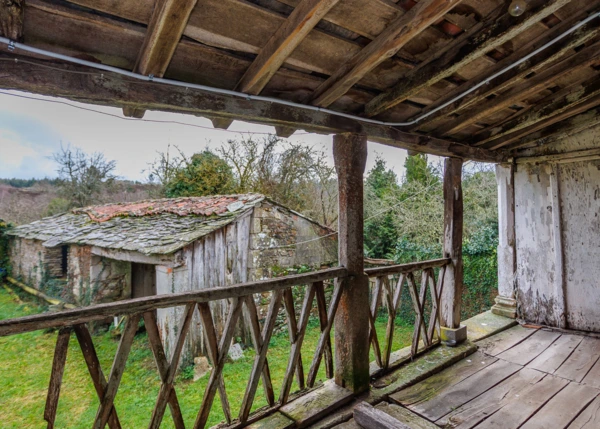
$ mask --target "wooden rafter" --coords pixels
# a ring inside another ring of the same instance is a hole
[[[568,53],[574,48],[583,44],[600,34],[600,18],[593,20],[576,32],[535,55],[517,67],[512,69],[493,79],[490,79],[501,70],[532,53],[547,43],[561,35],[568,29],[592,13],[600,11],[600,0],[590,2],[589,6],[553,27],[494,65],[479,76],[469,80],[457,87],[449,93],[423,109],[418,116],[431,112],[462,94],[483,83],[485,84],[463,98],[445,107],[408,129],[416,130],[440,117],[458,112],[483,100],[487,97],[502,91],[515,81],[524,77],[529,74],[537,72]]]
[[[311,131],[325,133],[354,132],[366,134],[371,141],[401,148],[443,156],[453,156],[487,162],[501,162],[506,159],[505,153],[498,153],[454,142],[406,132],[390,127],[370,124],[321,112],[311,112],[297,107],[277,105],[269,102],[251,101],[230,96],[148,83],[130,82],[107,72],[100,74],[79,74],[71,72],[91,71],[83,66],[53,64],[52,69],[43,68],[43,63],[32,59],[27,63],[15,62],[13,57],[0,56],[0,88],[18,90],[73,99],[82,102],[120,107],[130,106],[138,108],[237,119],[255,123],[286,126]],[[10,61],[1,61],[9,57]]]
[[[511,88],[502,94],[492,99],[486,101],[467,109],[458,117],[440,127],[435,130],[436,135],[447,135],[458,131],[494,113],[511,106],[516,102],[527,98],[553,85],[554,81],[560,77],[571,73],[575,70],[587,67],[598,61],[600,54],[600,42],[598,42],[568,57],[530,78],[522,81]]]
[[[8,38],[14,41],[21,41],[23,35],[24,13],[24,5],[23,7],[24,0],[2,0],[0,3],[0,36]]]
[[[316,25],[339,0],[302,0],[298,5],[267,42],[237,85],[237,89],[243,92],[253,94],[259,94],[282,64]]]
[[[178,43],[180,40],[191,13],[198,0],[156,0],[155,5],[144,42],[139,54],[134,71],[144,75],[153,75],[157,77],[162,77],[170,63]],[[129,109],[124,109],[125,115],[140,118],[144,116],[144,111],[140,109]]]
[[[451,76],[463,67],[510,40],[544,19],[572,0],[556,0],[544,1],[540,0],[530,3],[535,7],[518,18],[511,16],[507,11],[506,4],[502,3],[498,8],[468,32],[446,47],[441,54],[422,65],[412,70],[395,86],[390,90],[376,97],[365,106],[365,113],[369,116],[374,116],[390,108],[445,78]]]
[[[462,0],[423,0],[404,15],[393,22],[373,41],[336,71],[333,75],[317,88],[313,95],[312,104],[323,107],[327,107],[347,92],[359,80],[385,60],[391,57],[416,36],[438,20]]]

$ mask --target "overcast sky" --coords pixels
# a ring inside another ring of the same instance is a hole
[[[227,131],[213,129],[210,120],[187,115],[156,112],[146,112],[144,119],[163,121],[177,121],[207,127],[206,129],[170,123],[157,123],[135,120],[125,120],[120,109],[82,104],[66,100],[23,93],[1,91],[0,96],[0,178],[40,178],[56,176],[54,163],[50,158],[53,153],[59,150],[61,145],[81,148],[88,153],[98,151],[104,153],[107,159],[114,159],[117,163],[116,174],[126,179],[144,181],[146,176],[143,171],[156,157],[156,151],[166,151],[168,144],[178,146],[187,156],[206,148],[216,148],[228,139],[237,138],[244,132],[274,132],[274,128],[235,121]],[[381,155],[401,178],[406,151],[369,142],[369,154],[367,171],[372,167],[377,154]],[[332,161],[332,136],[309,134],[299,131],[289,140],[314,146],[326,152]],[[80,108],[48,101],[57,101],[74,105]],[[19,98],[13,95],[20,95],[36,99]],[[118,116],[114,117],[99,113],[103,112]],[[94,110],[98,112],[82,110],[81,108]]]

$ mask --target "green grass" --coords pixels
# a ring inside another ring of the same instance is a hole
[[[0,407],[2,418],[0,425],[3,429],[45,428],[43,415],[57,332],[36,332],[29,333],[0,338]],[[135,338],[115,403],[122,427],[132,429],[147,427],[160,385],[160,381],[145,332],[139,333]],[[95,416],[99,403],[77,342],[73,334],[70,343],[56,421],[56,428],[89,428]],[[248,349],[240,360],[225,364],[224,377],[233,416],[237,416],[252,366],[254,354],[252,349]],[[176,387],[186,426],[192,426],[201,403],[208,376],[194,382],[182,379],[181,374],[176,381]],[[268,356],[276,397],[283,379],[290,350],[287,333],[281,333],[274,336],[270,344]],[[0,288],[0,319],[18,317],[43,311],[42,307],[26,299],[26,304],[19,304],[4,288]],[[93,336],[103,371],[108,375],[119,339],[107,332]],[[307,373],[318,339],[318,323],[311,320],[302,349],[304,368]],[[409,345],[412,327],[397,326],[393,350]],[[215,425],[224,419],[219,399],[217,395],[212,408],[208,426]],[[266,402],[260,384],[253,409],[265,406]],[[385,320],[381,317],[377,322],[378,335],[382,343],[385,333]],[[173,428],[168,408],[161,428]],[[325,380],[323,364],[317,380]],[[297,390],[295,382],[292,391]]]

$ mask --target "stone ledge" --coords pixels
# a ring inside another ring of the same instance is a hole
[[[482,340],[517,325],[516,320],[495,314],[491,311],[486,311],[462,322],[461,323],[467,327],[468,340],[474,342]]]

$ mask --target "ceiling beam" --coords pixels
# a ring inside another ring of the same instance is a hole
[[[364,76],[384,61],[393,56],[410,41],[441,18],[463,0],[423,0],[417,4],[405,14],[393,22],[374,40],[343,65],[321,85],[317,88],[312,97],[312,104],[321,107],[328,107],[343,95]]]
[[[586,18],[589,14],[600,11],[600,0],[595,0],[582,10],[563,21],[492,66],[484,73],[462,84],[443,97],[422,109],[417,116],[429,113],[482,83],[486,83],[468,95],[437,111],[408,129],[415,130],[443,116],[456,113],[477,103],[489,96],[502,91],[519,79],[538,71],[567,54],[570,50],[583,44],[600,34],[600,18],[596,18],[575,32],[538,53],[518,66],[493,79],[489,79],[508,66],[534,52],[566,31],[578,22]]]
[[[109,72],[97,72],[81,66],[52,63],[52,69],[39,66],[47,63],[29,58],[27,63],[14,61],[14,56],[0,55],[0,89],[17,90],[50,96],[55,96],[92,104],[174,112],[199,116],[228,118],[247,122],[301,129],[313,132],[327,134],[349,132],[366,134],[371,141],[391,146],[433,155],[458,157],[485,162],[504,162],[507,158],[503,151],[495,152],[450,141],[406,132],[390,127],[370,124],[318,111],[309,111],[301,108],[196,90],[144,82],[131,82]]]
[[[14,41],[22,41],[23,34],[24,14],[24,0],[2,0],[0,3],[0,36],[5,37]]]
[[[445,48],[442,54],[419,66],[409,72],[398,84],[388,91],[376,97],[366,105],[365,112],[370,118],[415,95],[422,90],[452,75],[468,64],[517,36],[567,4],[571,0],[536,0],[530,2],[531,9],[519,17],[513,17],[507,11],[507,2],[502,2],[499,7],[470,31],[459,37]]]
[[[339,0],[302,0],[267,42],[239,82],[236,88],[241,92],[258,95],[277,71],[308,34]]]
[[[489,148],[493,150],[504,148],[511,150],[521,147],[521,142],[520,140],[535,132],[554,124],[584,112],[599,105],[600,103],[600,95],[595,95],[597,96],[589,98],[585,101],[577,104],[567,109],[556,115],[549,116],[545,119],[535,123],[527,127],[498,139],[487,142],[483,147]]]
[[[477,140],[477,146],[485,145],[489,142],[496,140],[509,134],[513,135],[518,131],[560,114],[582,103],[586,102],[590,99],[600,95],[600,77],[597,75],[592,78],[567,87],[547,97],[534,106],[521,112],[511,119],[498,126],[488,128],[477,133],[474,138]]]
[[[522,80],[507,91],[492,99],[484,101],[465,110],[461,115],[435,129],[435,135],[441,136],[454,133],[494,113],[509,107],[515,103],[534,95],[550,86],[552,86],[557,79],[578,69],[589,66],[598,61],[600,54],[600,41],[581,50],[528,79]]]
[[[154,8],[147,31],[146,36],[133,71],[145,75],[163,76],[170,63],[178,43],[181,38],[191,13],[198,0],[156,0]],[[143,117],[145,111],[138,109],[124,109],[124,115],[139,118]]]

